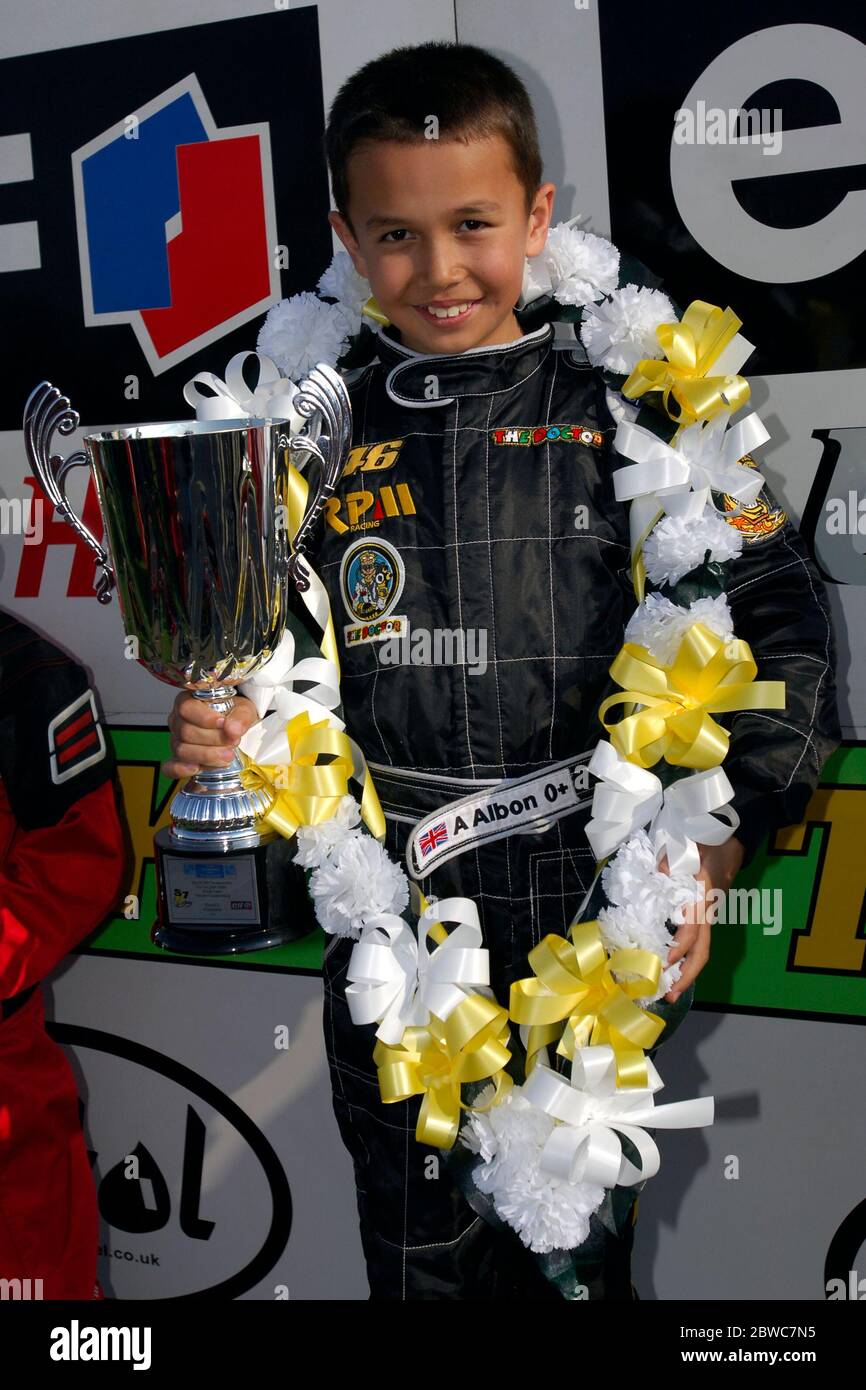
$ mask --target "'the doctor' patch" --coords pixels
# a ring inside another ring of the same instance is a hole
[[[491,433],[493,443],[500,445],[536,446],[544,443],[557,442],[573,443],[594,447],[601,447],[604,441],[603,433],[586,425],[571,423],[530,426],[513,426],[494,429]]]

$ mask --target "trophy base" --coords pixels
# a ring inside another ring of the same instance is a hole
[[[291,843],[275,833],[263,834],[256,846],[226,851],[218,845],[211,850],[202,845],[179,845],[166,827],[154,836],[158,907],[158,919],[151,933],[152,942],[163,949],[191,955],[228,955],[271,948],[298,940],[316,929],[317,924],[303,869],[294,862]]]

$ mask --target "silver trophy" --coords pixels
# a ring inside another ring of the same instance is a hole
[[[48,499],[93,551],[100,571],[96,591],[99,602],[107,604],[116,585],[127,637],[135,641],[135,658],[160,680],[191,691],[223,714],[233,708],[235,688],[272,657],[285,631],[292,587],[309,587],[302,552],[341,473],[351,439],[351,405],[341,376],[325,364],[318,364],[301,383],[291,405],[306,422],[294,436],[285,420],[176,421],[126,426],[85,436],[85,449],[63,458],[51,452],[53,435],[71,435],[80,417],[56,388],[44,380],[28,397],[23,418],[27,457]],[[295,867],[290,843],[259,823],[275,800],[270,787],[245,788],[238,756],[223,768],[200,771],[177,792],[171,805],[171,826],[155,835],[159,919],[151,937],[162,948],[197,954],[226,954],[278,945],[307,933],[314,927],[301,870]],[[85,464],[91,467],[109,549],[86,528],[66,498],[68,473]],[[291,453],[316,457],[320,477],[294,539],[287,529]]]

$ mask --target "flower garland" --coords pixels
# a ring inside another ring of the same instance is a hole
[[[639,1186],[658,1169],[658,1151],[644,1129],[712,1124],[711,1097],[657,1108],[653,1099],[662,1082],[642,1048],[654,1039],[640,1008],[664,996],[681,973],[682,963],[661,969],[673,939],[666,928],[696,896],[700,844],[722,844],[740,825],[723,768],[729,735],[712,717],[713,713],[785,707],[784,683],[758,680],[749,645],[736,638],[724,586],[724,566],[742,550],[742,536],[716,511],[711,492],[726,492],[740,508],[753,504],[764,478],[739,461],[770,436],[754,413],[732,427],[729,419],[749,398],[748,384],[737,373],[751,350],[733,313],[696,300],[679,319],[660,290],[628,282],[586,301],[579,323],[582,347],[608,383],[610,408],[619,421],[613,445],[624,461],[614,476],[615,495],[630,505],[636,608],[610,673],[624,693],[604,699],[598,715],[610,738],[599,743],[588,766],[597,777],[587,837],[603,868],[594,894],[596,919],[573,923],[567,938],[548,936],[529,955],[534,975],[512,985],[510,1015],[519,1025],[526,1052],[526,1081],[488,1113],[470,1115],[461,1140],[477,1158],[470,1177],[498,1214],[537,1255],[579,1250],[611,1189]],[[552,293],[571,305],[574,274],[563,266],[559,241],[550,263]],[[558,1038],[557,1055],[570,1061],[569,1079],[540,1059]],[[627,712],[615,723],[606,718],[620,704]]]
[[[538,1257],[581,1250],[591,1218],[658,1171],[659,1153],[646,1128],[711,1125],[712,1097],[656,1106],[662,1082],[649,1055],[666,1022],[650,1009],[680,977],[682,962],[666,967],[671,924],[698,895],[699,844],[722,844],[740,824],[722,766],[728,734],[711,716],[740,709],[784,707],[784,683],[760,680],[747,644],[734,636],[723,567],[742,547],[742,536],[716,510],[713,492],[726,492],[740,508],[753,504],[764,479],[741,461],[770,436],[754,413],[732,427],[730,418],[749,398],[739,370],[751,350],[732,313],[697,300],[680,316],[654,278],[605,239],[577,228],[578,217],[552,228],[545,249],[527,264],[516,317],[527,332],[547,320],[572,323],[589,361],[603,374],[623,464],[613,476],[617,499],[629,503],[636,607],[610,672],[622,693],[608,696],[598,712],[609,738],[600,741],[589,765],[597,780],[586,833],[601,870],[567,938],[550,934],[529,955],[533,975],[514,983],[507,1011],[493,998],[476,906],[464,898],[427,903],[381,844],[385,827],[362,757],[339,717],[339,667],[323,587],[313,574],[321,655],[297,662],[291,624],[274,659],[241,688],[261,713],[277,705],[240,745],[251,772],[276,786],[296,778],[273,822],[284,834],[294,834],[321,927],[354,940],[346,995],[353,1021],[377,1026],[374,1052],[384,1104],[423,1094],[416,1138],[452,1159],[467,1196],[485,1198],[484,1216],[506,1222]],[[290,413],[294,384],[320,360],[345,371],[373,359],[377,339],[367,320],[388,324],[346,251],[338,251],[318,285],[271,308],[258,336],[259,388],[248,388],[242,370],[249,353],[230,362],[226,383],[206,383],[236,414],[263,414],[277,400]],[[312,795],[299,795],[300,741],[306,739],[306,771],[320,774]],[[507,1023],[515,1023],[523,1049],[523,1084],[507,1072],[515,1044]],[[186,397],[203,416],[220,412],[189,384]],[[328,751],[326,788],[321,769],[309,763]],[[360,808],[348,785],[354,779],[363,789]]]

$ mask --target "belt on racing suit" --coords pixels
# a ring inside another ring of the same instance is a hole
[[[412,825],[406,844],[405,858],[410,877],[416,881],[467,850],[515,834],[540,834],[556,821],[590,805],[588,764],[592,750],[555,762],[518,777],[495,779],[457,778],[445,772],[433,774],[381,764],[369,763],[374,778],[408,782],[416,790],[443,792],[447,789],[470,786],[471,790],[456,799],[439,804]],[[400,814],[399,819],[412,820]]]

